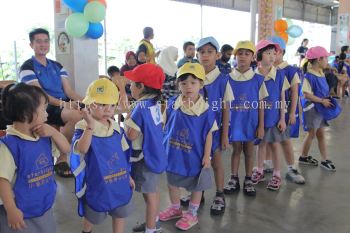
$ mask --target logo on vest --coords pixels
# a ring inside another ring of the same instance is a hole
[[[44,154],[40,154],[38,158],[35,161],[35,171],[33,171],[29,174],[25,177],[27,177],[27,181],[29,188],[37,188],[52,181],[53,179],[53,167],[51,166],[49,158]]]
[[[193,145],[192,143],[188,141],[189,137],[189,129],[187,128],[183,128],[185,129],[179,130],[176,133],[176,138],[171,138],[170,141],[170,145],[176,148],[177,149],[183,150],[184,152],[189,153],[191,152]]]
[[[36,163],[36,167],[37,169],[41,169],[48,166],[49,165],[49,161],[46,155],[44,154],[40,154],[40,155],[37,159],[35,163]]]
[[[108,170],[109,168],[108,174],[110,175],[104,176],[105,185],[106,184],[111,184],[120,180],[126,179],[128,178],[126,169],[124,168],[117,169],[119,157],[117,153],[116,153],[111,156],[111,157],[107,162]]]

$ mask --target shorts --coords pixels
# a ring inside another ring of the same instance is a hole
[[[167,176],[168,184],[172,185],[172,186],[184,188],[189,192],[198,192],[210,189],[212,187],[212,183],[211,172],[209,168],[203,168],[198,176],[189,177],[176,174],[169,172],[167,172]]]
[[[160,174],[155,173],[149,170],[144,161],[144,158],[140,161],[132,163],[131,168],[131,176],[134,180],[135,184],[135,191],[143,193],[154,193],[159,192]]]
[[[270,128],[265,128],[265,132],[263,140],[263,142],[269,143],[280,142],[287,140],[290,138],[289,127],[283,132],[282,132],[276,127],[272,127]]]

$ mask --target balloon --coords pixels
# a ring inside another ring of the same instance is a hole
[[[92,1],[85,6],[84,11],[84,15],[86,19],[90,22],[95,23],[102,22],[100,21],[104,20],[106,14],[106,10],[105,6],[101,3],[97,1]]]
[[[87,21],[82,13],[74,13],[67,17],[67,18],[65,22],[65,28],[67,32],[70,36],[76,37],[80,37],[84,35],[87,31],[89,26],[89,22]]]
[[[294,44],[296,39],[289,36],[288,38],[288,42],[287,45],[291,45]]]
[[[87,33],[86,31],[86,36],[92,39],[96,39],[100,38],[103,34],[104,30],[103,31],[103,27],[101,23],[89,23],[89,27]]]
[[[286,18],[286,20],[288,27],[292,26],[293,25],[293,21],[292,20],[288,18],[287,20]]]
[[[277,32],[283,32],[287,30],[288,29],[288,25],[286,21],[281,19],[277,20],[276,20],[274,24],[274,30]]]
[[[287,32],[283,31],[281,32],[279,32],[278,35],[279,36],[285,41],[286,44],[288,41],[288,36]]]
[[[291,25],[293,26],[290,26],[287,30],[288,35],[291,37],[296,38],[302,35],[303,31],[303,30],[300,26],[296,25]]]
[[[273,43],[277,43],[280,47],[281,49],[285,50],[286,48],[286,43],[284,39],[279,36],[271,36],[267,38],[269,40],[273,42]]]
[[[69,8],[75,12],[83,12],[84,10],[85,5],[87,4],[87,0],[63,0],[63,1]]]
[[[101,3],[107,8],[107,5],[106,0],[88,0],[88,2],[97,1]]]

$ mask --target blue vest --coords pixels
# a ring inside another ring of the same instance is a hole
[[[269,94],[269,95],[265,100],[266,102],[264,114],[264,127],[266,128],[276,127],[280,119],[280,109],[282,105],[281,102],[281,91],[283,90],[283,86],[285,75],[284,71],[282,70],[277,70],[275,80],[271,79],[265,82],[266,87]]]
[[[243,142],[244,141],[253,141],[255,138],[258,125],[259,99],[259,91],[264,81],[264,77],[256,73],[253,78],[247,81],[237,81],[230,78],[230,84],[235,94],[235,100],[230,103],[231,118],[230,123],[229,138],[230,142],[237,141]]]
[[[143,135],[143,142],[142,149],[146,166],[153,172],[159,174],[165,171],[167,164],[168,159],[165,153],[165,150],[162,144],[163,137],[162,118],[160,106],[159,107],[154,99],[146,99],[137,103],[136,107],[132,110],[131,118],[140,128]]]
[[[43,214],[53,206],[55,200],[56,188],[56,184],[53,173],[53,162],[51,141],[49,137],[42,137],[37,141],[31,141],[25,140],[13,135],[8,135],[0,139],[0,141],[7,146],[12,155],[17,168],[16,174],[16,180],[13,189],[16,205],[23,213],[25,219],[33,218],[42,216]]]
[[[176,99],[177,98],[173,98],[168,101],[167,116],[167,121],[165,127],[165,134],[163,142],[168,159],[168,163],[167,172],[175,173],[182,176],[191,177],[199,175],[202,167],[202,161],[204,153],[206,138],[215,121],[215,115],[210,108],[199,116],[193,115],[188,115],[180,110],[181,109],[174,110],[172,106]]]
[[[130,178],[129,173],[129,167],[127,157],[122,148],[121,142],[123,134],[115,131],[110,137],[102,137],[92,136],[92,139],[90,147],[84,158],[86,166],[82,175],[76,177],[76,192],[80,191],[86,183],[86,190],[84,196],[79,201],[79,207],[78,212],[80,216],[84,216],[84,212],[82,206],[84,200],[89,206],[89,207],[98,212],[107,212],[113,210],[112,209],[128,204],[132,196],[132,190],[129,182]],[[82,164],[80,162],[81,156],[71,153],[71,167],[73,171]],[[75,133],[72,146],[82,135],[83,131],[79,129]]]
[[[299,96],[298,94],[297,104],[295,113],[296,117],[296,123],[292,125],[289,125],[289,127],[290,137],[297,138],[299,137],[300,120],[299,119],[299,105],[298,107],[299,100]],[[297,73],[300,78],[302,77],[302,72],[299,68],[289,65],[283,69],[285,73],[286,77],[290,84],[291,84],[294,77],[296,73]],[[290,107],[291,105],[291,88],[285,91],[285,96],[286,102]],[[289,117],[289,113],[288,111],[285,115],[286,124],[288,125]],[[301,85],[298,85],[298,93],[300,93],[301,87]]]

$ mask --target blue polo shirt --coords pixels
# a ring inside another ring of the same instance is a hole
[[[216,61],[216,65],[217,65],[221,73],[228,74],[231,72],[232,68],[230,64],[230,63],[223,64],[220,60],[220,59]]]
[[[62,78],[68,78],[68,74],[61,64],[53,60],[47,59],[47,66],[42,65],[34,56],[31,58],[24,62],[20,69],[20,81],[29,84],[34,81],[38,81],[39,83],[47,94],[58,99],[68,100],[68,97],[65,95],[62,83]]]

